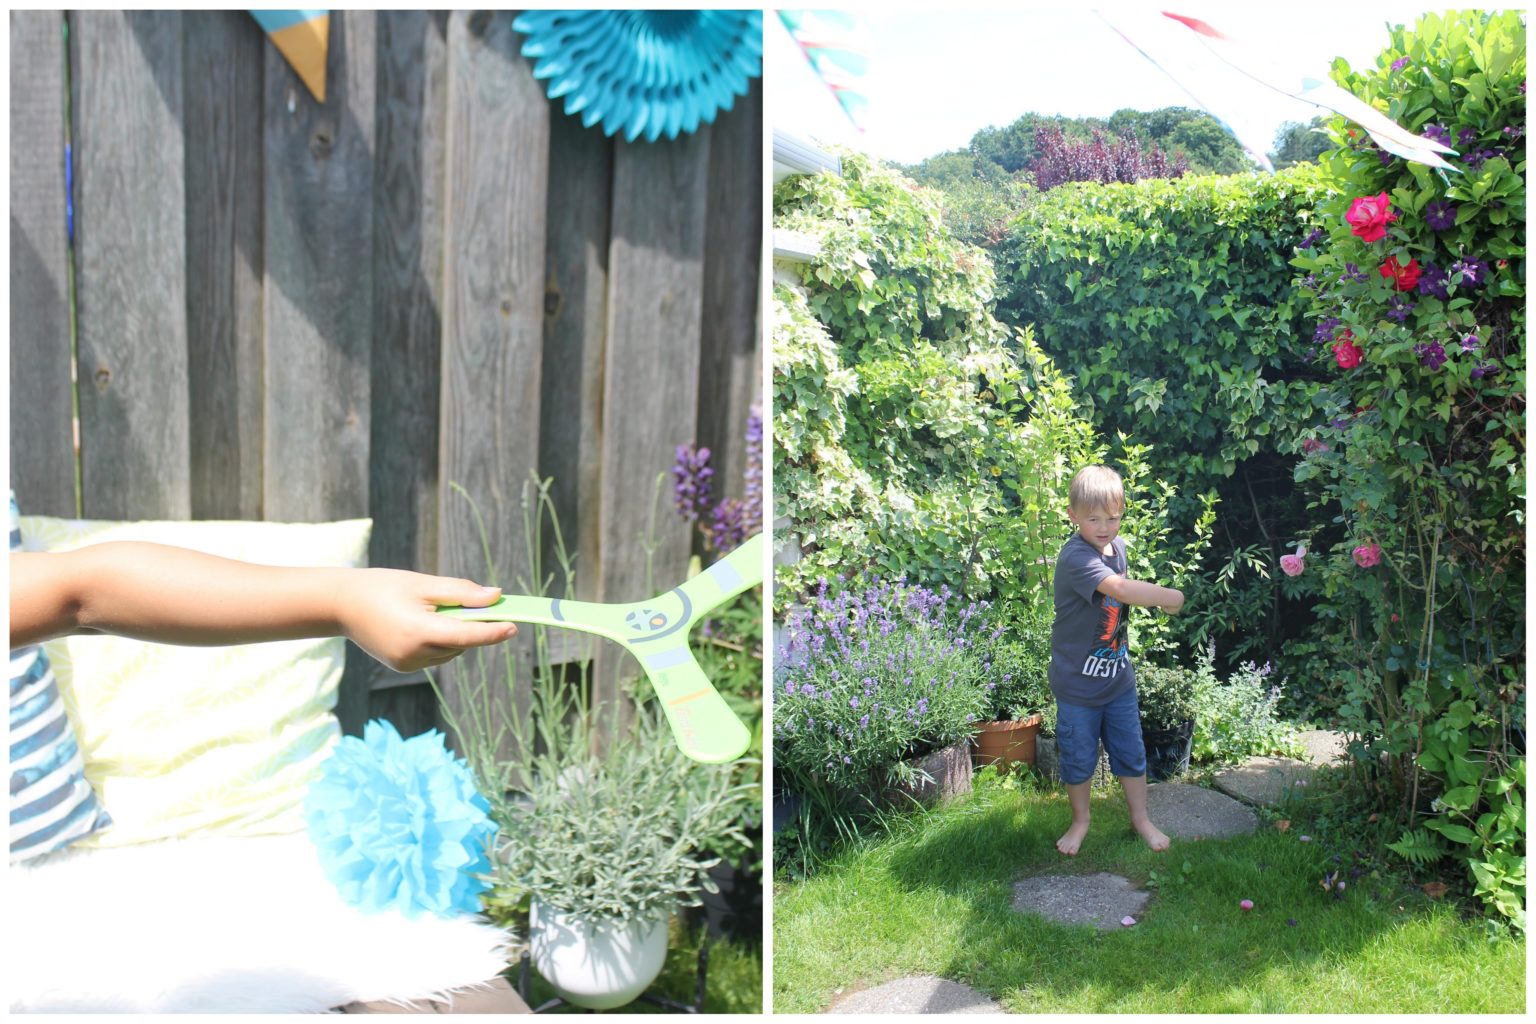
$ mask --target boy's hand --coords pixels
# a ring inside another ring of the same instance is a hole
[[[516,624],[469,622],[436,613],[437,606],[485,607],[500,598],[500,588],[482,587],[471,580],[432,576],[401,570],[374,568],[348,573],[338,600],[337,618],[344,635],[381,663],[400,673],[445,664],[467,649],[501,642],[516,634]]]
[[[1171,615],[1176,614],[1181,610],[1184,605],[1185,600],[1182,592],[1175,590],[1170,591],[1177,597],[1176,601],[1168,602],[1160,606],[1165,613]]]

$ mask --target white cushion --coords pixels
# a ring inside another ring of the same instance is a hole
[[[86,776],[115,824],[78,842],[85,847],[116,846],[191,835],[247,835],[301,831],[303,795],[341,732],[332,711],[344,665],[345,643],[339,637],[226,647],[182,647],[109,636],[75,636],[45,644],[84,758]],[[149,541],[262,564],[297,566],[353,567],[365,565],[371,520],[316,524],[205,521],[113,522],[22,516],[25,550],[62,551],[109,541]]]

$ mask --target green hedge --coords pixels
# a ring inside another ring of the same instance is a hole
[[[1014,223],[1008,237],[994,252],[1000,282],[996,316],[1015,326],[1032,325],[1042,348],[1077,379],[1079,393],[1092,403],[1094,421],[1107,433],[1123,432],[1132,438],[1172,440],[1157,459],[1157,468],[1182,487],[1199,490],[1232,473],[1239,461],[1275,445],[1278,425],[1299,422],[1297,380],[1313,374],[1304,361],[1311,334],[1289,262],[1309,232],[1309,212],[1326,191],[1320,170],[1310,164],[1277,174],[1154,180],[1122,185],[1072,184],[1040,196]]]

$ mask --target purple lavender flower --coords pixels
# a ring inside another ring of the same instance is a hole
[[[1455,226],[1458,211],[1457,207],[1447,201],[1441,200],[1435,200],[1428,204],[1425,211],[1425,224],[1435,231],[1446,230]]]
[[[1316,227],[1308,234],[1304,240],[1299,243],[1297,247],[1304,250],[1309,249],[1318,241],[1322,238],[1324,233],[1322,227]]]
[[[1447,271],[1427,261],[1421,266],[1421,274],[1417,287],[1417,293],[1443,299],[1449,299]]]
[[[1442,345],[1436,341],[1429,341],[1415,346],[1414,351],[1419,357],[1422,364],[1431,371],[1438,370],[1446,361],[1447,357]]]
[[[859,724],[860,729],[867,729],[869,722],[869,715],[866,714],[861,717]]]
[[[1444,126],[1437,124],[1426,124],[1423,129],[1422,136],[1427,139],[1445,146],[1451,146],[1451,137],[1448,129]]]
[[[675,450],[676,459],[672,470],[674,482],[674,503],[680,515],[689,522],[697,521],[703,508],[710,504],[710,480],[714,472],[709,466],[710,452],[708,448],[697,448],[690,444],[677,446]]]
[[[1391,71],[1398,71],[1409,64],[1409,58],[1405,56],[1394,61],[1391,65]]]

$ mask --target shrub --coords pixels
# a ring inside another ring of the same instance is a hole
[[[1455,850],[1466,862],[1478,895],[1497,913],[1523,928],[1524,856],[1523,755],[1512,732],[1523,719],[1524,669],[1525,158],[1525,30],[1519,13],[1460,12],[1422,17],[1412,31],[1396,28],[1376,67],[1359,74],[1336,62],[1334,80],[1410,129],[1458,147],[1457,174],[1440,175],[1382,152],[1339,118],[1329,124],[1336,147],[1322,161],[1340,191],[1317,204],[1315,219],[1327,237],[1296,260],[1318,324],[1315,363],[1324,379],[1306,391],[1313,412],[1303,436],[1290,442],[1316,519],[1295,540],[1309,547],[1307,570],[1287,584],[1316,603],[1323,624],[1310,653],[1329,662],[1340,683],[1339,713],[1346,728],[1358,734],[1359,772],[1384,791],[1405,832],[1396,850],[1417,860]],[[1391,772],[1377,777],[1383,753]]]
[[[775,225],[817,235],[821,254],[800,269],[801,285],[774,288],[773,346],[775,516],[798,541],[804,557],[777,571],[776,611],[851,565],[937,587],[947,583],[971,597],[1010,600],[1026,606],[1049,599],[1049,565],[1070,532],[1063,497],[1072,472],[1103,453],[1086,421],[1076,413],[1068,384],[1024,332],[1016,335],[990,316],[994,277],[985,254],[956,240],[942,226],[932,195],[864,155],[845,154],[842,177],[826,174],[789,179],[775,187]]]
[[[993,721],[1023,720],[1036,713],[1043,712],[1053,701],[1047,676],[1051,655],[1051,621],[1041,614],[1022,621],[1001,621],[996,639],[982,644],[983,668],[989,683],[986,719]]]
[[[1136,667],[1136,683],[1139,711],[1145,728],[1156,731],[1173,729],[1195,718],[1200,705],[1200,693],[1216,682],[1210,659],[1206,657],[1193,668],[1178,666],[1141,665]]]
[[[886,582],[828,596],[824,587],[808,607],[791,614],[776,654],[772,696],[775,765],[782,782],[797,791],[834,789],[857,790],[913,782],[916,771],[904,759],[970,736],[987,705],[987,680],[978,644],[987,638],[983,605],[965,602],[945,588],[936,593],[921,586]]]
[[[1171,162],[1155,142],[1145,151],[1129,127],[1123,129],[1113,143],[1106,142],[1103,133],[1095,129],[1087,142],[1068,140],[1059,126],[1041,125],[1035,131],[1035,157],[1027,166],[1035,186],[1043,192],[1069,182],[1133,182],[1148,178],[1180,178],[1187,170],[1187,162],[1181,155]]]
[[[1211,678],[1198,692],[1191,760],[1201,763],[1238,764],[1252,756],[1273,755],[1297,756],[1302,753],[1295,728],[1283,719],[1279,711],[1282,689],[1279,683],[1266,683],[1273,671],[1269,664],[1259,667],[1247,661],[1223,683]]]

